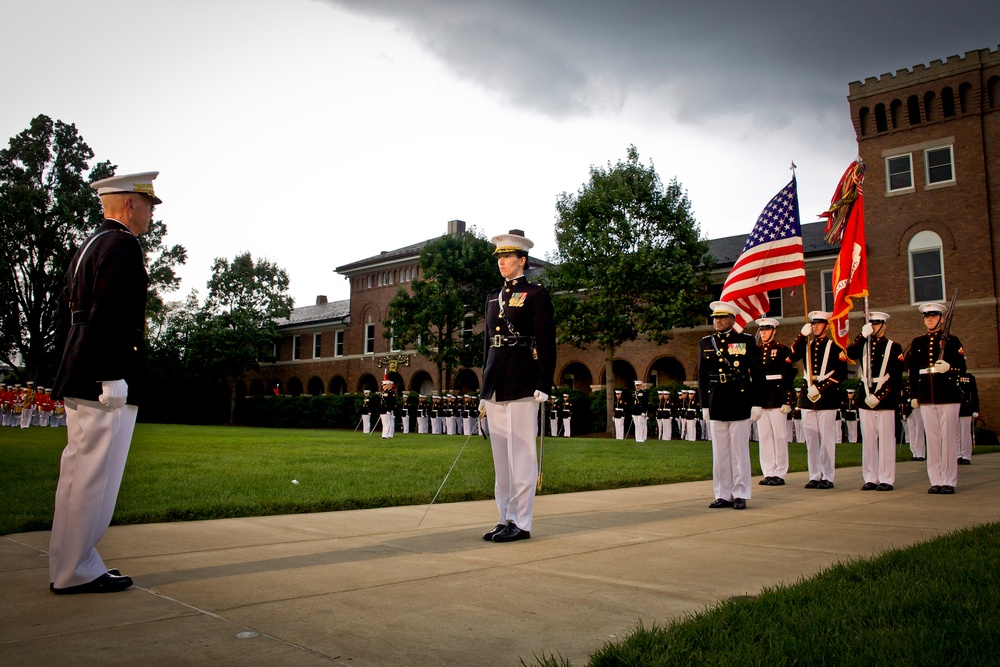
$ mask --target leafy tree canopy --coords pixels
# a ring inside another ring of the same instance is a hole
[[[388,336],[390,331],[397,348],[411,347],[438,366],[438,388],[450,387],[452,373],[456,368],[482,366],[483,335],[471,333],[472,328],[482,319],[486,295],[498,282],[498,273],[492,245],[473,227],[461,235],[446,235],[428,243],[421,251],[419,262],[421,277],[409,283],[409,289],[401,287],[388,308],[388,315],[384,325]]]

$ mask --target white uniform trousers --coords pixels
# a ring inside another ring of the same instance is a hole
[[[571,418],[565,418],[561,420],[563,425],[563,437],[571,437]]]
[[[810,480],[818,481],[825,480],[833,482],[835,474],[836,429],[840,423],[836,416],[837,410],[823,410],[801,409],[802,421],[807,452],[808,471]]]
[[[835,436],[835,444],[841,444],[843,441],[843,420],[836,420],[834,432]]]
[[[912,456],[915,458],[926,458],[926,436],[920,407],[913,409],[907,420],[906,425],[907,437]]]
[[[958,452],[957,456],[964,459],[971,460],[973,445],[972,437],[973,429],[973,416],[967,416],[965,417],[961,416],[959,418],[957,450]]]
[[[847,434],[847,442],[854,444],[858,442],[858,420],[846,420]]]
[[[761,420],[756,421],[760,435],[759,448],[759,455],[762,474],[766,477],[778,477],[783,479],[787,475],[789,463],[788,458],[788,420],[780,408],[763,409]]]
[[[402,432],[407,435],[410,431],[410,416],[404,413],[402,420]]]
[[[426,434],[429,432],[430,422],[430,418],[426,416],[419,416],[417,419],[417,426],[419,434]]]
[[[613,421],[614,422],[615,438],[619,440],[624,440],[624,418],[622,417],[620,418],[614,418]]]
[[[793,430],[792,441],[798,443],[804,443],[804,436],[802,428],[802,419],[792,419]]]
[[[498,524],[514,523],[520,530],[531,531],[532,517],[538,474],[536,442],[539,403],[530,398],[515,401],[503,402],[486,401],[487,418],[490,425],[490,438],[495,471],[495,495],[499,516]]]
[[[394,436],[395,419],[393,413],[381,413],[382,431],[382,438],[393,438]]]
[[[33,408],[27,407],[29,408],[24,408],[20,416],[20,428],[29,428],[32,424],[32,416],[34,411]]]
[[[960,403],[943,403],[941,404],[921,404],[920,408],[926,439],[928,476],[932,486],[948,486],[957,487],[958,472],[957,455],[957,433]]]
[[[862,442],[862,468],[864,483],[878,483],[894,484],[896,467],[895,410],[867,410],[861,409],[859,414]]]
[[[88,583],[106,573],[107,569],[96,548],[111,522],[137,416],[137,407],[128,405],[113,411],[97,401],[66,398],[67,430],[67,445],[62,454],[49,550],[50,581],[57,589]]]
[[[44,427],[49,426],[50,420],[52,413],[51,411],[39,411],[39,426]]]
[[[750,419],[735,421],[724,421],[710,420],[709,424],[713,454],[713,488],[716,498],[731,501],[735,498],[751,499],[751,466],[749,450]]]
[[[647,419],[646,415],[633,415],[632,417],[634,429],[635,442],[640,443],[644,442],[647,438]]]
[[[465,435],[472,435],[476,433],[476,422],[475,418],[470,416],[471,417],[463,417],[463,431]]]
[[[685,422],[685,440],[693,442],[697,440],[697,420],[693,419],[686,419]]]
[[[362,414],[362,424],[363,432],[366,434],[370,433],[372,429],[371,426],[371,418],[370,414]]]
[[[451,435],[456,435],[456,421],[454,416],[450,416],[445,418],[445,422],[446,434]]]
[[[559,434],[559,423],[558,416],[551,416],[548,421],[549,421],[549,429],[551,437],[557,437]]]

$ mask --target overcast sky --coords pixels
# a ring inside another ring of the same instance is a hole
[[[588,180],[588,167],[623,160],[631,143],[666,182],[675,177],[688,192],[704,237],[748,233],[761,209],[790,179],[789,162],[796,161],[803,223],[825,209],[841,174],[858,152],[846,100],[849,82],[1000,44],[1000,3],[978,0],[837,3],[717,1],[688,2],[497,0],[173,0],[169,2],[35,0],[0,4],[6,62],[1,72],[0,141],[5,143],[40,113],[75,125],[100,160],[110,160],[121,173],[159,169],[157,215],[168,227],[167,243],[184,245],[190,254],[177,300],[195,288],[203,296],[213,259],[250,251],[287,269],[297,306],[311,305],[318,294],[345,300],[350,288],[334,267],[445,233],[448,219],[462,219],[491,236],[517,226],[535,241],[539,257],[554,250],[555,199],[562,191],[575,192]]]

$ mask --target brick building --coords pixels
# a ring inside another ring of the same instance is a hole
[[[866,161],[865,206],[871,308],[890,313],[889,336],[905,345],[923,329],[915,305],[928,301],[947,301],[959,290],[952,331],[963,340],[971,372],[977,376],[984,420],[994,428],[1000,423],[1000,402],[995,397],[1000,386],[1000,275],[997,268],[1000,251],[1000,51],[985,49],[850,84],[848,99],[861,157]],[[391,357],[408,359],[389,374],[401,388],[422,393],[477,390],[481,369],[461,369],[451,387],[436,387],[436,368],[411,351],[396,350],[382,332],[386,309],[399,287],[419,277],[418,257],[427,240],[338,267],[336,271],[351,281],[350,299],[329,304],[319,296],[316,305],[298,308],[283,325],[277,363],[265,365],[248,389],[253,395],[275,388],[289,394],[344,393],[375,387]],[[661,384],[674,381],[695,383],[698,340],[712,330],[707,318],[702,326],[674,330],[672,341],[659,346],[642,339],[623,345],[616,353],[614,386],[630,386],[635,378]],[[808,296],[808,309],[832,310],[831,274],[838,250],[823,242],[823,223],[803,224],[806,287],[772,292],[772,315],[782,323],[778,339],[791,342],[804,319],[803,294]],[[605,384],[603,352],[560,345],[556,371],[557,384],[583,390]],[[717,295],[746,240],[746,234],[708,241],[715,262],[713,289]],[[447,233],[463,234],[465,222],[449,221]],[[857,303],[852,328],[856,333],[862,314]],[[772,193],[762,193],[761,206]]]

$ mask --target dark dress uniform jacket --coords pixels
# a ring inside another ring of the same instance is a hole
[[[866,352],[870,355],[869,368],[874,381],[869,385],[871,393],[878,398],[879,402],[874,409],[879,410],[896,410],[900,401],[903,384],[902,378],[904,365],[902,346],[893,340],[890,350],[889,339],[882,337],[876,339],[872,337],[872,345],[866,349],[866,339],[859,335],[846,349],[849,358],[861,362]],[[862,385],[855,393],[854,402],[856,409],[871,410],[865,401],[867,395]],[[885,364],[887,378],[879,389],[878,380],[883,364]],[[889,360],[885,361],[885,354],[889,354]]]
[[[779,408],[783,405],[791,405],[793,401],[795,368],[789,360],[790,348],[784,344],[773,341],[758,344],[757,350],[760,356],[766,383],[763,398],[762,407],[766,409]]]
[[[847,378],[847,362],[841,355],[840,348],[827,336],[811,341],[800,333],[791,347],[792,351],[790,358],[793,362],[804,360],[807,352],[810,356],[811,370],[814,376],[819,377],[823,368],[823,359],[827,358],[824,375],[830,374],[827,378],[814,380],[813,384],[820,391],[820,397],[814,404],[808,397],[808,388],[803,388],[798,404],[799,409],[828,410],[839,410],[842,406],[842,398],[841,383]],[[829,355],[825,352],[829,343]]]
[[[53,398],[70,397],[86,400],[96,400],[103,391],[101,382],[124,379],[128,386],[128,404],[138,405],[141,400],[143,375],[145,370],[145,316],[148,276],[144,266],[144,254],[136,237],[119,221],[106,219],[99,229],[78,250],[67,272],[59,309],[59,339],[62,343],[63,355],[53,389]]]
[[[498,402],[512,401],[533,396],[536,390],[549,394],[552,390],[556,348],[553,309],[549,293],[539,284],[530,282],[522,276],[505,282],[503,287],[490,293],[486,302],[485,316],[483,385],[481,395],[485,398]]]
[[[942,335],[939,331],[919,336],[913,339],[910,350],[909,365],[909,381],[912,395],[921,403],[940,404],[961,402],[961,394],[957,381],[958,376],[966,372],[966,364],[962,344],[956,336],[949,335],[944,343],[944,353],[941,357]],[[940,358],[949,363],[951,368],[947,373],[919,373],[928,369]]]
[[[978,413],[980,410],[978,392],[975,377],[970,374],[966,373],[959,376],[958,383],[962,398],[959,416],[965,417],[971,417],[974,413]]]
[[[731,330],[727,332],[717,332],[701,339],[698,372],[698,385],[702,406],[709,409],[710,419],[714,421],[738,421],[750,418],[752,406],[761,406],[763,401],[764,375],[755,339],[749,335]]]

